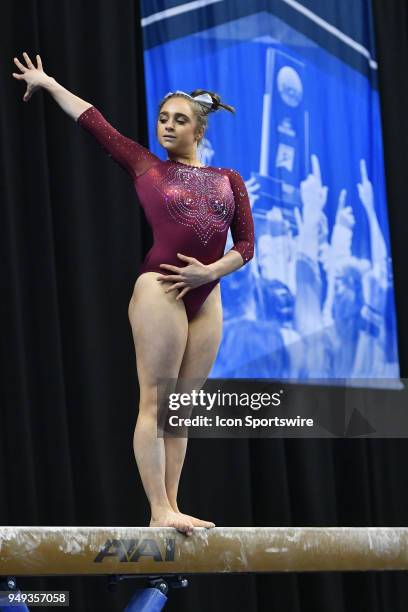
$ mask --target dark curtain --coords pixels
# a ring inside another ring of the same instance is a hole
[[[1,275],[1,431],[0,435],[1,525],[141,526],[149,524],[149,509],[133,457],[132,440],[137,413],[138,391],[133,342],[126,312],[139,264],[151,243],[151,235],[128,177],[60,108],[46,92],[37,92],[28,103],[21,102],[26,85],[12,78],[14,55],[41,53],[45,71],[69,90],[97,106],[117,129],[147,146],[146,111],[139,6],[137,1],[24,0],[16,4],[9,0],[1,4],[0,35],[1,218],[0,223]],[[406,526],[408,513],[405,470],[407,440],[324,440],[194,440],[190,440],[178,498],[183,511],[214,521],[217,526]],[[312,612],[406,612],[408,601],[404,572],[328,573],[192,577],[188,589],[172,592],[166,610],[203,612],[227,610]],[[405,0],[374,0],[390,215],[402,375],[407,376],[407,270],[408,250],[406,237],[408,192],[406,174],[408,89],[407,11]],[[106,611],[123,610],[137,583],[129,580],[110,593],[105,577],[53,577],[40,579],[26,578],[18,579],[20,589],[63,589],[71,592],[71,611]]]

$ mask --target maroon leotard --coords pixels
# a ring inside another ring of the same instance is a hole
[[[223,257],[229,226],[234,244],[232,248],[240,253],[245,265],[254,255],[254,225],[247,191],[241,175],[235,170],[209,166],[197,167],[169,159],[164,161],[140,144],[118,132],[105,118],[95,106],[91,106],[78,117],[77,122],[95,137],[105,151],[131,176],[137,194],[153,233],[154,243],[139,269],[139,275],[149,271],[165,274],[175,274],[165,268],[160,268],[161,263],[184,267],[188,263],[177,257],[177,253],[188,255],[207,265]],[[216,279],[188,291],[183,297],[188,320],[194,317],[209,294],[220,279]]]

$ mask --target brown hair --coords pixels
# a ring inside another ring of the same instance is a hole
[[[182,97],[190,102],[196,121],[196,133],[200,132],[204,128],[203,136],[198,140],[197,145],[199,145],[203,137],[208,124],[208,115],[213,112],[224,109],[235,114],[235,108],[232,106],[221,102],[221,98],[217,93],[201,89],[197,89],[188,94],[193,97],[206,93],[210,95],[213,101],[212,106],[210,107],[193,100],[182,93],[174,93],[163,98],[159,104],[159,112],[166,101],[172,97]]]

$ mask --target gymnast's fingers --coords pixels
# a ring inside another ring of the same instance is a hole
[[[169,287],[169,288],[165,290],[165,293],[172,291],[177,288],[184,287],[186,286],[185,282],[178,282],[180,283],[176,283],[171,287]]]
[[[185,279],[180,275],[160,275],[160,276],[156,278],[156,280],[167,281],[182,281]]]
[[[23,73],[27,71],[29,69],[23,65],[19,60],[17,57],[15,57],[13,58],[15,63],[20,69]]]
[[[23,52],[23,55],[26,61],[27,66],[31,69],[31,68],[35,68],[29,56],[26,52]]]
[[[176,265],[166,264],[162,263],[161,265],[160,263],[160,267],[163,267],[168,269],[176,273],[180,271],[180,267],[174,266]]]
[[[192,287],[185,287],[178,295],[177,297],[176,295],[176,300],[177,300],[183,297],[191,288]]]

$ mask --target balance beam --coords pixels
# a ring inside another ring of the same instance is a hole
[[[127,527],[9,527],[0,527],[0,575],[27,576],[132,574],[141,575],[290,572],[408,570],[408,527],[233,527],[195,528],[192,536],[186,536],[173,528]]]

